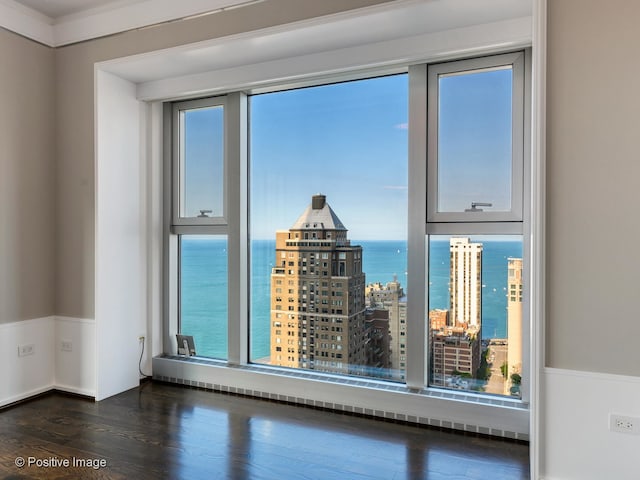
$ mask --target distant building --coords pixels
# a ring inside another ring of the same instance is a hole
[[[522,269],[523,263],[521,258],[509,258],[508,263],[507,286],[508,290],[507,297],[507,323],[508,345],[507,358],[508,372],[508,376],[506,384],[507,394],[512,384],[510,376],[515,373],[522,374],[522,311],[523,289]]]
[[[368,308],[365,314],[365,325],[366,347],[368,371],[372,376],[386,378],[391,378],[389,355],[390,350],[389,345],[390,338],[389,331],[389,311],[384,309]]]
[[[429,322],[430,328],[432,332],[444,332],[449,324],[449,311],[445,309],[435,309],[429,311]]]
[[[450,277],[449,282],[450,310],[433,310],[429,311],[431,366],[431,384],[452,387],[469,388],[464,384],[466,377],[475,378],[481,361],[482,261],[483,244],[473,243],[467,238],[451,237],[450,242]]]
[[[406,325],[407,303],[402,286],[394,276],[394,280],[384,285],[379,282],[367,285],[365,291],[366,305],[371,308],[388,310],[389,360],[389,368],[393,370],[391,378],[399,380],[405,380],[406,362]]]
[[[275,266],[271,273],[270,356],[272,365],[301,368],[348,374],[363,374],[367,362],[365,324],[365,300],[364,296],[365,276],[362,270],[362,247],[351,245],[347,237],[347,230],[327,202],[325,195],[314,195],[310,204],[289,230],[276,232]]]
[[[460,327],[449,327],[444,333],[436,332],[432,334],[431,349],[432,375],[432,385],[455,386],[451,384],[452,376],[458,376],[457,380],[466,377],[475,377],[480,364],[480,341],[478,336]]]
[[[481,325],[482,301],[482,257],[483,245],[479,243],[471,243],[468,238],[452,237],[450,241],[450,326],[467,325],[480,329]]]

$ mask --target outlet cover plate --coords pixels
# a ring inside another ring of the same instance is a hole
[[[21,344],[23,345],[18,345],[18,357],[22,357],[35,354],[35,344]]]
[[[623,433],[633,434],[640,435],[640,417],[635,417],[616,414],[610,414],[610,418],[609,425],[611,431]]]

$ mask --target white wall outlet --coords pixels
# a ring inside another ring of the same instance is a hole
[[[61,343],[61,350],[67,352],[71,352],[73,348],[71,340],[62,340]]]
[[[33,355],[35,352],[35,344],[25,344],[21,345],[18,345],[18,356],[20,357],[24,356]]]
[[[625,416],[616,414],[610,414],[610,430],[617,432],[635,434],[640,434],[640,418],[636,417]]]

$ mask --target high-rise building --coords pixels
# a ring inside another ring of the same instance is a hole
[[[465,325],[481,329],[482,297],[482,255],[483,247],[482,243],[473,243],[467,238],[452,237],[450,241],[450,312],[449,320],[452,326]]]
[[[389,330],[389,311],[384,309],[371,308],[367,308],[365,316],[366,347],[367,359],[367,364],[370,368],[369,373],[373,376],[381,378],[391,378],[390,370],[389,355],[390,351],[389,344],[390,339]]]
[[[508,263],[507,286],[508,290],[507,297],[507,323],[508,347],[507,356],[508,376],[506,384],[507,389],[512,388],[511,374],[522,374],[522,306],[523,292],[522,269],[522,258],[509,258]]]
[[[467,238],[452,237],[450,241],[450,277],[449,281],[450,303],[449,313],[445,310],[433,310],[429,312],[429,317],[431,344],[431,384],[467,389],[476,375],[481,362],[481,325],[482,303],[482,260],[483,244],[473,243]]]
[[[378,282],[367,285],[365,291],[367,307],[388,310],[389,360],[389,367],[392,371],[390,377],[396,380],[404,380],[406,369],[406,333],[407,301],[402,286],[394,275],[394,280],[384,285]]]
[[[313,196],[310,204],[289,230],[276,232],[276,257],[271,276],[271,337],[270,360],[272,365],[310,369],[349,374],[364,374],[367,361],[365,324],[365,275],[362,270],[362,247],[350,245],[346,228],[326,201],[326,196],[318,194]]]

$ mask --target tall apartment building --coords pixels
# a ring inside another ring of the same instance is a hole
[[[389,339],[389,367],[392,371],[391,378],[398,380],[404,380],[406,368],[406,333],[407,301],[402,286],[394,275],[394,280],[384,285],[378,282],[367,285],[365,292],[367,306],[371,308],[383,309],[388,311]]]
[[[365,324],[365,275],[362,270],[362,247],[350,245],[346,228],[328,204],[324,195],[314,195],[310,204],[289,230],[276,232],[275,261],[271,276],[271,341],[270,356],[271,364],[295,368],[303,368],[347,374],[364,374],[367,361]]]
[[[473,243],[467,238],[452,237],[450,241],[450,318],[451,326],[465,325],[481,329],[482,297],[482,257],[483,245],[479,243]]]
[[[367,365],[370,369],[369,374],[376,377],[383,378],[391,378],[389,356],[390,351],[389,344],[390,339],[389,330],[389,311],[384,309],[371,308],[367,308],[365,316],[366,347],[367,361]]]
[[[508,374],[506,385],[507,390],[511,385],[510,375],[515,373],[522,374],[522,304],[523,296],[522,259],[518,258],[509,258],[508,263],[507,286],[508,290],[507,295],[507,324],[508,346],[507,356]]]
[[[483,244],[473,243],[467,238],[452,237],[450,241],[450,278],[449,282],[450,308],[447,316],[446,310],[433,310],[429,312],[429,321],[431,328],[431,383],[437,385],[467,388],[469,380],[460,380],[459,376],[475,377],[481,361],[481,325],[482,303],[482,260]]]

